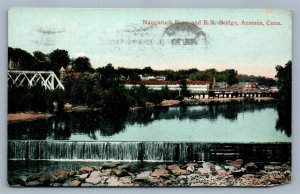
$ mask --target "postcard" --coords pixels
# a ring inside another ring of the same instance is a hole
[[[11,8],[8,12],[8,163],[7,182],[12,187],[159,187],[224,186],[228,187],[251,186],[272,186],[290,183],[292,174],[291,156],[292,136],[291,122],[292,30],[292,11],[284,9],[137,9],[30,8]]]

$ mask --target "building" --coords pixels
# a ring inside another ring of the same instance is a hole
[[[175,81],[155,80],[146,80],[136,81],[128,80],[124,80],[123,82],[126,88],[130,89],[131,88],[136,86],[145,85],[148,89],[157,90],[161,90],[162,88],[167,86],[171,91],[177,91],[181,90],[180,85],[180,81]],[[209,81],[196,81],[188,80],[187,83],[187,88],[191,93],[195,93],[208,92],[210,87],[212,83]]]

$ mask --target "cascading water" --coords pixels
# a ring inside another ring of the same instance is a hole
[[[222,161],[230,159],[245,158],[254,161],[290,161],[290,157],[289,152],[291,145],[290,143],[272,144],[232,144],[210,143],[206,143],[166,142],[102,142],[90,141],[86,142],[74,141],[49,141],[27,140],[8,140],[8,156],[10,160],[39,160],[90,161],[154,161],[152,162],[173,161],[185,162],[194,161]]]

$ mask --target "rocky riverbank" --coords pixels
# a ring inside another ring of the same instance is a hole
[[[51,171],[31,172],[27,172],[21,175],[14,172],[9,172],[8,183],[12,186],[26,186],[30,187],[43,186],[51,186],[56,187],[63,186],[70,187],[111,186],[197,186],[273,186],[287,183],[291,181],[291,167],[289,163],[277,164],[256,164],[252,162],[244,162],[241,158],[221,165],[208,162],[198,163],[179,163],[150,165],[144,168],[138,168],[132,163],[104,163],[96,165],[81,166],[74,170],[59,169]]]

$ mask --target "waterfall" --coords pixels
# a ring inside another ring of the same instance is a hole
[[[241,158],[253,161],[290,161],[289,153],[291,147],[291,143],[275,144],[232,144],[210,143],[205,143],[195,142],[191,143],[183,142],[107,142],[85,141],[61,141],[17,140],[8,140],[8,158],[11,160],[46,160],[77,161],[150,161],[155,162],[170,161],[189,162],[193,161],[197,162],[204,161],[221,161]]]

